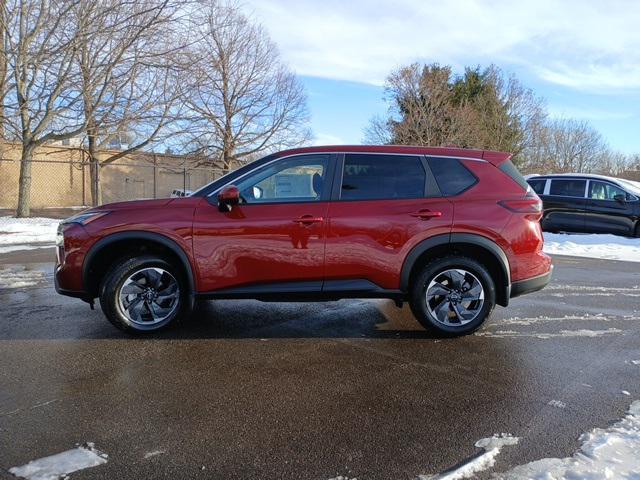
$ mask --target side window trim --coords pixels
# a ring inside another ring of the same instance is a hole
[[[421,160],[426,174],[424,195],[423,193],[424,198],[438,198],[443,196],[441,191],[438,185],[434,175],[429,165],[428,160],[426,155],[422,155]],[[432,192],[432,194],[429,193]]]

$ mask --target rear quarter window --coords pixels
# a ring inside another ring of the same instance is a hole
[[[457,195],[472,187],[477,182],[477,178],[465,167],[459,159],[435,157],[428,157],[428,163],[431,170],[441,191],[444,196],[452,196]]]

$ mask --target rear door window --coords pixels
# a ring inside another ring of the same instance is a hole
[[[585,198],[586,180],[574,179],[552,179],[549,194],[556,196],[564,196]]]
[[[340,196],[341,200],[405,199],[421,198],[425,196],[426,175],[421,158],[417,156],[357,154],[345,154],[343,177]]]

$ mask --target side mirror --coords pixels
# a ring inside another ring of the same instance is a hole
[[[622,194],[618,194],[614,196],[614,200],[622,204],[626,203],[626,195]]]
[[[218,207],[221,212],[227,212],[231,211],[232,207],[239,204],[240,200],[240,192],[238,188],[234,185],[230,185],[225,187],[219,192],[218,197]]]

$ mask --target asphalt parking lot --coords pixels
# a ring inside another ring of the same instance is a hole
[[[73,473],[72,479],[108,478],[327,479],[338,477],[365,479],[412,479],[454,467],[478,454],[475,441],[502,432],[521,437],[519,444],[503,448],[493,468],[477,476],[481,479],[516,465],[546,457],[569,457],[580,447],[579,436],[597,426],[605,427],[623,416],[632,400],[640,398],[640,353],[640,267],[633,263],[556,256],[554,278],[546,290],[514,300],[508,309],[498,307],[490,321],[475,335],[457,339],[436,339],[422,330],[406,306],[400,310],[388,301],[347,300],[327,303],[262,303],[254,301],[221,301],[202,304],[179,328],[146,338],[131,338],[114,329],[101,314],[79,301],[54,294],[49,249],[0,255],[0,276],[9,273],[37,286],[0,287],[0,478],[11,478],[9,468],[89,442],[108,455],[107,464]]]

